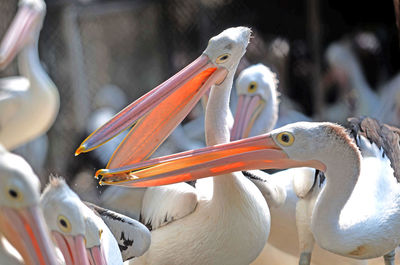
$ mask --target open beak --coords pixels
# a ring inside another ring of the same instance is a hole
[[[53,246],[41,211],[39,207],[35,206],[22,209],[14,209],[3,207],[0,210],[0,230],[11,244],[12,244],[21,255],[25,263],[23,264],[34,265],[45,265],[43,264],[53,265],[57,264],[56,261],[55,250]]]
[[[56,231],[52,231],[53,236],[64,257],[66,265],[89,265],[89,260],[86,253],[85,242],[84,236],[82,235],[73,236],[69,235],[65,235],[61,233]]]
[[[89,136],[80,146],[76,151],[76,155],[80,153],[89,151],[104,143],[124,130],[135,124],[126,137],[115,151],[106,168],[115,168],[141,161],[149,157],[178,124],[183,120],[205,92],[213,85],[221,83],[225,78],[228,72],[224,67],[218,68],[210,62],[210,60],[207,55],[203,54],[188,66],[166,81],[137,100],[132,103],[116,115],[109,121]]]
[[[102,177],[100,184],[110,184],[123,186],[144,187],[163,185],[179,182],[188,181],[211,176],[221,175],[237,171],[257,169],[281,169],[295,167],[313,167],[321,170],[325,170],[325,166],[319,161],[300,161],[289,159],[287,155],[275,142],[270,134],[265,134],[233,142],[180,153],[159,158],[152,159],[116,169],[102,169],[95,174]],[[120,177],[121,174],[125,174],[125,178]]]
[[[0,70],[5,68],[14,58],[18,52],[22,49],[28,39],[39,16],[41,16],[41,11],[27,6],[21,6],[18,10],[16,15],[4,37],[0,45]]]
[[[88,255],[90,265],[113,265],[111,264],[107,264],[107,261],[106,261],[103,248],[100,246],[96,246],[89,249],[87,249],[87,257]]]
[[[253,96],[247,95],[240,95],[238,101],[235,117],[235,121],[233,127],[231,131],[231,141],[237,140],[248,137],[251,131],[251,129],[255,121],[265,106],[265,101],[258,95]]]

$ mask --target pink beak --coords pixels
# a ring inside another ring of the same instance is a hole
[[[24,209],[13,209],[4,207],[0,209],[0,230],[11,244],[16,248],[23,258],[25,264],[32,265],[45,265],[43,264],[53,265],[57,264],[56,261],[55,250],[53,246],[41,211],[39,207],[35,206]]]
[[[0,70],[5,68],[14,59],[16,55],[23,47],[27,41],[34,28],[35,23],[41,15],[41,11],[31,8],[27,6],[21,6],[18,11],[16,15],[4,37],[0,45]]]
[[[52,233],[64,257],[66,265],[89,265],[89,260],[86,254],[85,241],[84,237],[81,235],[73,236],[69,235],[65,235],[59,232],[53,231]]]
[[[273,138],[270,134],[265,134],[233,142],[184,152],[141,162],[120,168],[99,170],[95,175],[103,177],[100,183],[124,186],[143,187],[165,185],[173,183],[193,180],[206,177],[221,175],[237,171],[257,169],[282,169],[292,167],[312,167],[325,171],[325,165],[318,161],[299,161],[290,159],[287,155],[275,142]],[[125,174],[123,179],[119,176]]]
[[[225,78],[228,72],[224,67],[218,68],[210,62],[210,60],[207,55],[203,54],[192,63],[175,75],[128,106],[108,122],[93,133],[83,142],[77,150],[76,154],[89,151],[104,143],[122,131],[134,125],[129,133],[114,153],[106,168],[116,168],[143,160],[149,157],[172,131],[187,115],[204,94],[212,85],[221,83]]]
[[[234,125],[231,131],[231,141],[237,140],[248,137],[251,131],[251,129],[255,121],[265,106],[265,101],[258,95],[253,96],[247,95],[239,95],[238,103],[234,120],[235,120]]]
[[[89,249],[87,249],[87,257],[88,255],[90,265],[111,265],[113,264],[108,264],[105,257],[103,248],[100,246],[96,246]]]

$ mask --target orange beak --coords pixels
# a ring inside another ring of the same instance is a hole
[[[86,252],[85,243],[85,238],[81,235],[73,236],[69,235],[65,235],[59,232],[53,231],[52,233],[64,257],[66,265],[89,265],[89,260]]]
[[[231,141],[237,140],[248,137],[251,131],[251,129],[255,121],[265,106],[265,101],[258,95],[253,96],[247,95],[240,95],[238,101],[236,112],[234,120],[235,121],[233,127],[231,131]]]
[[[33,9],[27,6],[21,6],[16,15],[4,37],[0,45],[0,70],[5,68],[12,61],[16,55],[22,48],[25,44],[29,37],[33,29],[33,27],[39,16],[41,16],[41,11]]]
[[[76,154],[89,151],[104,143],[124,130],[135,124],[129,133],[114,153],[106,168],[115,168],[141,161],[149,157],[172,131],[185,117],[200,99],[203,94],[213,85],[222,82],[225,78],[228,71],[224,68],[218,68],[211,63],[207,55],[203,54],[188,66],[169,79],[128,106],[109,121],[89,136],[80,146],[77,150]]]
[[[39,207],[31,207],[24,209],[14,209],[2,207],[0,210],[0,230],[11,244],[16,248],[23,258],[25,264],[32,265],[53,265],[57,264],[56,261],[55,251],[50,239],[45,222]]]
[[[132,165],[114,169],[106,169],[100,170],[95,174],[102,177],[100,183],[124,186],[141,187],[164,185],[173,183],[193,180],[201,178],[225,174],[237,171],[257,169],[281,169],[295,167],[314,167],[325,171],[324,165],[318,161],[300,161],[289,159],[287,155],[275,142],[270,134],[265,134],[233,142],[180,153],[137,163]]]

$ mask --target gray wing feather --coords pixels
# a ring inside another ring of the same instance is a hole
[[[112,233],[116,239],[120,248],[123,260],[125,261],[129,259],[143,255],[149,247],[151,242],[151,233],[144,225],[137,221],[124,215],[118,213],[98,206],[91,203],[85,202],[85,204],[101,217],[104,222],[109,228]]]

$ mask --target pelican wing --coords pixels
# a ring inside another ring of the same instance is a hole
[[[198,198],[196,189],[186,183],[178,183],[169,185],[147,188],[146,192],[143,198],[143,202],[141,214],[141,221],[152,230],[167,224],[173,221],[181,218],[193,212],[197,206]]]
[[[142,255],[146,252],[150,245],[151,239],[151,233],[144,225],[137,221],[124,215],[118,213],[98,206],[88,202],[84,202],[87,206],[100,216],[104,222],[109,228],[111,232],[117,240],[122,256],[123,260],[125,261],[134,257],[137,257]]]
[[[399,183],[400,181],[400,148],[399,144],[400,138],[400,129],[386,124],[381,124],[376,120],[372,118],[366,117],[360,118],[349,118],[348,121],[350,123],[350,127],[352,131],[352,134],[356,140],[356,142],[360,147],[358,140],[357,141],[359,135],[363,136],[380,148],[383,148],[384,153],[389,159],[392,167],[394,171],[394,175]]]

